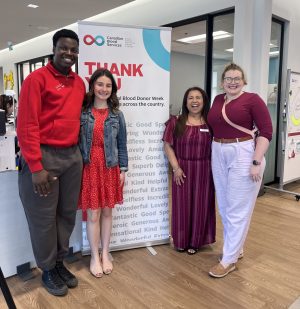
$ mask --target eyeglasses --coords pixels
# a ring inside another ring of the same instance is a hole
[[[229,77],[225,77],[224,80],[226,83],[232,83],[234,82],[236,84],[240,83],[242,80],[242,78],[240,77],[233,77],[235,78]]]

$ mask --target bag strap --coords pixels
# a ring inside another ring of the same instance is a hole
[[[253,139],[255,139],[255,133],[258,129],[256,128],[252,130],[250,130],[234,123],[231,121],[229,119],[226,114],[225,109],[225,105],[226,105],[224,102],[222,109],[222,114],[225,121],[230,125],[238,130],[239,130],[252,136]]]

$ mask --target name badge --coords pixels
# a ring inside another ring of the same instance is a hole
[[[200,128],[200,132],[209,132],[209,129],[206,129]]]

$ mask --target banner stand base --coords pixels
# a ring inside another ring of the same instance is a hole
[[[79,260],[79,258],[78,257],[74,255],[73,248],[74,247],[70,247],[69,250],[69,252],[67,256],[64,260],[69,264],[73,263]]]
[[[147,246],[146,248],[147,248],[149,252],[153,255],[157,255],[157,253],[155,249],[151,246]]]
[[[158,245],[163,245],[170,244],[170,238],[166,239],[157,240],[145,243],[136,243],[131,245],[119,246],[114,247],[110,248],[110,252],[116,251],[133,249],[142,248],[146,248]],[[81,252],[82,256],[89,255],[90,255],[90,248],[87,246],[85,246],[81,248]]]
[[[297,202],[300,200],[300,193],[291,191],[285,190],[282,188],[276,188],[269,186],[264,186],[265,189],[268,189],[278,191],[280,192],[289,194],[294,195],[295,198]]]
[[[30,266],[30,262],[28,262],[17,266],[17,275],[24,281],[30,280],[31,279],[35,277],[32,271]]]

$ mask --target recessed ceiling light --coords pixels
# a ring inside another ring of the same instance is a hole
[[[187,37],[181,39],[175,40],[177,41],[185,43],[194,44],[192,43],[197,43],[205,41],[206,37],[206,34],[200,34],[202,35],[198,35]]]
[[[27,7],[32,8],[37,8],[40,6],[33,4],[28,4]]]
[[[233,52],[234,51],[233,48],[229,48],[231,49],[227,49],[224,51]]]
[[[202,35],[198,35],[187,37],[180,39],[176,40],[176,41],[190,44],[194,44],[204,42],[206,39],[206,34],[200,34]],[[213,38],[214,40],[226,38],[228,37],[232,37],[232,34],[225,31],[216,31],[214,32],[213,33]]]

